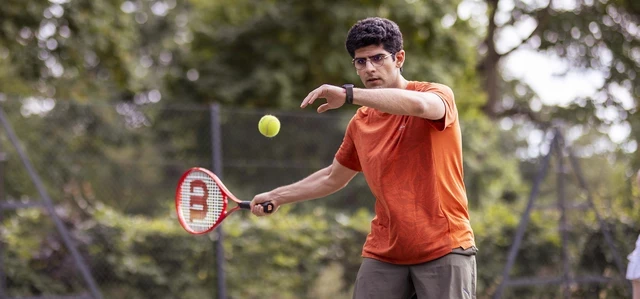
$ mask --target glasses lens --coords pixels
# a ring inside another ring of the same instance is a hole
[[[354,65],[356,68],[357,69],[361,69],[365,67],[367,62],[367,59],[364,58],[354,59]]]
[[[378,67],[383,65],[386,57],[386,55],[385,55],[379,54],[381,55],[378,55],[371,57],[371,61],[373,65]]]

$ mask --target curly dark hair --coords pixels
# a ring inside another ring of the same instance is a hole
[[[372,45],[382,45],[384,49],[390,53],[396,53],[403,49],[403,39],[401,31],[396,23],[388,19],[377,17],[371,17],[359,21],[350,28],[345,45],[347,50],[353,59],[355,56],[355,50]]]

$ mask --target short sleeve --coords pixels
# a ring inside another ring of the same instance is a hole
[[[442,131],[453,124],[456,120],[458,116],[457,108],[456,108],[453,91],[447,85],[433,83],[430,87],[423,91],[433,93],[440,97],[443,101],[445,105],[445,114],[444,118],[440,120],[432,121],[432,125],[433,124],[437,130]]]
[[[355,127],[355,122],[354,124],[355,115],[349,123],[343,141],[338,150],[335,156],[336,160],[342,165],[352,170],[360,172],[362,169],[354,141]]]

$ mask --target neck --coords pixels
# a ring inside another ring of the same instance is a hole
[[[401,74],[398,74],[398,77],[395,84],[394,83],[394,87],[404,89],[406,89],[407,85],[408,85],[409,81],[404,78]]]

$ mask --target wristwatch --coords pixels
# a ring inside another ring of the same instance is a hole
[[[352,84],[345,84],[342,86],[346,91],[346,97],[345,102],[349,104],[353,104],[353,89],[354,85]]]

